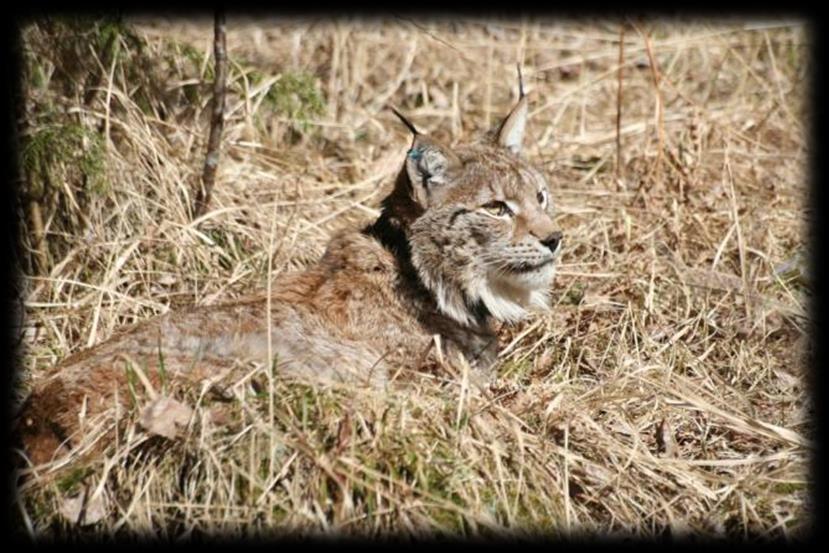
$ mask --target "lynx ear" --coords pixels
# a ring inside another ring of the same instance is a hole
[[[526,97],[523,97],[504,120],[499,129],[497,135],[497,143],[501,146],[507,148],[511,151],[516,154],[520,153],[528,112],[528,106]]]
[[[407,154],[405,166],[411,187],[412,198],[424,208],[428,206],[430,200],[435,192],[441,193],[449,179],[449,173],[461,164],[456,155],[447,147],[435,140],[420,133],[413,124],[400,113],[392,107],[394,113],[414,135],[413,143]]]
[[[423,135],[416,134],[412,146],[407,153],[406,162],[406,169],[412,188],[413,199],[422,206],[426,208],[435,193],[441,193],[448,182],[450,173],[461,164],[457,157],[449,148],[430,138]]]
[[[496,137],[496,142],[501,146],[507,148],[517,155],[521,149],[526,122],[528,114],[528,103],[523,88],[523,82],[519,65],[518,69],[519,83],[519,102],[512,110],[500,125]]]

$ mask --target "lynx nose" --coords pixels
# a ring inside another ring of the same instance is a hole
[[[555,231],[545,238],[541,240],[542,244],[543,244],[549,248],[551,252],[555,252],[558,248],[563,234],[559,231]]]

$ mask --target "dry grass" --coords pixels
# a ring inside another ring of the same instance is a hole
[[[229,20],[227,27],[230,73],[224,147],[211,209],[197,222],[189,222],[187,205],[203,162],[209,95],[200,94],[193,104],[177,97],[189,86],[210,87],[211,21],[132,21],[151,61],[173,56],[161,85],[142,106],[124,58],[109,65],[92,101],[47,84],[29,94],[50,98],[103,138],[107,191],[85,198],[83,233],[61,237],[58,219],[46,223],[47,240],[57,243],[46,273],[26,276],[25,354],[22,389],[66,354],[99,342],[123,325],[187,304],[210,304],[266,287],[269,267],[276,277],[318,259],[333,232],[368,222],[402,161],[410,136],[386,107],[395,104],[421,127],[450,142],[493,126],[516,98],[515,62],[520,60],[532,104],[526,154],[547,172],[566,242],[552,313],[503,331],[499,382],[485,391],[471,384],[463,367],[451,367],[385,393],[310,386],[277,378],[269,393],[255,393],[244,382],[232,387],[230,403],[219,403],[195,391],[179,393],[197,412],[183,440],[149,438],[133,425],[120,430],[119,443],[102,458],[31,470],[18,501],[21,525],[29,534],[144,533],[158,535],[306,533],[487,535],[505,532],[767,536],[796,536],[810,525],[808,465],[813,426],[804,376],[808,354],[808,281],[775,268],[806,253],[807,32],[799,22],[641,22],[624,32],[620,135],[616,134],[620,22],[343,20]],[[304,117],[304,126],[267,102],[267,84],[290,73],[313,75],[324,99],[323,112]],[[70,496],[83,492],[105,498],[105,518],[91,526],[75,525],[58,514]],[[27,46],[44,48],[37,27],[25,31]],[[204,55],[188,66],[182,43]],[[268,376],[267,368],[251,367],[251,379]]]

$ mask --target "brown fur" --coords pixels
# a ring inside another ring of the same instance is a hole
[[[40,464],[70,445],[99,419],[113,421],[131,405],[127,368],[139,366],[157,390],[162,372],[173,381],[197,388],[208,381],[242,376],[240,360],[268,363],[268,352],[278,360],[277,373],[369,386],[383,386],[394,372],[403,369],[416,370],[432,347],[434,334],[440,336],[447,355],[463,354],[480,371],[493,366],[497,344],[491,323],[493,317],[512,320],[520,316],[523,307],[544,304],[553,269],[528,269],[539,263],[552,268],[557,247],[540,245],[555,235],[545,178],[518,155],[527,102],[523,100],[501,125],[493,140],[451,149],[418,133],[391,193],[383,200],[381,217],[361,231],[345,233],[332,239],[321,260],[303,272],[284,276],[271,292],[270,305],[265,295],[169,314],[126,329],[94,348],[69,356],[47,377],[36,383],[19,416],[18,429],[30,461]],[[512,216],[501,216],[492,201],[505,201],[517,211]],[[268,345],[269,317],[271,332],[270,351]]]

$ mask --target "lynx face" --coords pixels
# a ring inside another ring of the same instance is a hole
[[[410,225],[409,238],[413,263],[425,285],[435,294],[440,310],[463,324],[472,325],[483,305],[496,319],[515,322],[527,315],[528,308],[548,308],[548,293],[554,274],[562,236],[553,223],[553,208],[547,181],[540,172],[519,156],[520,140],[526,115],[526,101],[523,97],[518,105],[505,120],[494,139],[487,142],[450,149],[431,139],[417,135],[408,156],[407,165],[413,198],[425,211]]]

